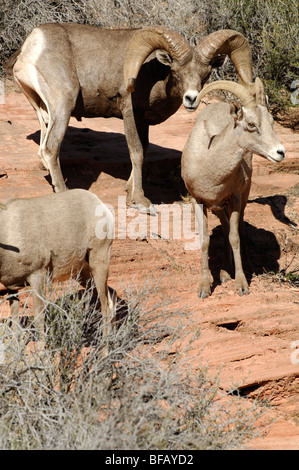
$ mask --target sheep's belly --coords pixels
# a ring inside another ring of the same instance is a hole
[[[76,277],[83,269],[87,267],[87,264],[85,256],[79,256],[77,255],[70,259],[66,259],[65,261],[61,258],[57,259],[53,259],[49,269],[52,275],[52,278],[57,281],[63,281],[68,279],[71,277]]]

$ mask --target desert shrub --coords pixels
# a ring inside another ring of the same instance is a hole
[[[66,0],[2,0],[0,14],[0,64],[4,74],[4,63],[8,58],[22,43],[31,30],[37,25],[48,22],[74,22],[95,25],[110,28],[139,27],[143,25],[155,24],[159,25],[163,24],[177,30],[187,37],[198,35],[200,12],[200,2],[173,0],[167,2],[159,1],[154,3],[150,0],[120,0]],[[185,19],[182,23],[182,14]]]
[[[254,76],[261,76],[271,104],[280,107],[290,106],[290,87],[292,83],[298,76],[299,65],[298,44],[298,3],[293,0],[267,0],[262,2],[258,0],[218,0],[209,4],[206,10],[207,26],[208,32],[223,28],[236,29],[247,37],[252,48]],[[234,72],[230,66],[229,71]]]
[[[64,294],[55,302],[47,295],[47,342],[44,348],[32,348],[33,343],[28,341],[29,329],[22,329],[19,335],[12,337],[7,323],[1,326],[2,340],[10,338],[5,351],[5,362],[0,365],[0,449],[7,449],[157,449],[227,449],[240,447],[257,432],[256,421],[263,409],[260,405],[248,402],[220,391],[217,379],[209,379],[208,368],[196,366],[196,371],[186,360],[186,348],[192,346],[190,340],[184,350],[175,354],[173,346],[169,355],[170,346],[185,339],[181,311],[173,311],[170,303],[158,299],[158,284],[151,281],[138,289],[131,286],[124,287],[124,299],[120,307],[126,310],[126,316],[111,337],[109,354],[104,357],[97,307],[93,305],[90,290],[85,294],[64,290]]]
[[[212,2],[205,0],[170,0],[166,2],[162,0],[154,2],[150,0],[66,0],[2,0],[0,4],[0,76],[4,77],[4,64],[10,56],[20,45],[33,27],[46,22],[74,22],[91,24],[110,28],[125,27],[137,27],[150,24],[165,25],[175,29],[182,34],[193,44],[208,33],[223,28],[237,29],[248,38],[252,49],[254,61],[254,75],[262,77],[271,102],[281,107],[291,104],[289,89],[291,84],[298,76],[298,9],[296,0],[268,0],[263,2],[259,0],[216,0]],[[229,61],[225,68],[225,76],[235,77],[233,69]]]

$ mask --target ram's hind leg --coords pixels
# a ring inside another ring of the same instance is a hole
[[[48,117],[46,107],[39,95],[19,77],[15,76],[15,80],[32,106],[36,112],[37,117],[41,128],[40,133],[40,145],[38,155],[41,160],[42,166],[47,170],[46,165],[42,158],[40,148],[46,134],[47,127],[48,121]]]
[[[225,283],[231,279],[231,274],[233,271],[233,255],[231,247],[229,241],[229,216],[227,207],[225,207],[216,214],[220,220],[223,234],[224,238],[223,263],[222,267],[220,270],[220,279],[221,283]]]
[[[204,298],[208,297],[211,293],[211,278],[209,268],[209,260],[208,253],[210,241],[208,230],[207,208],[201,204],[192,199],[192,202],[195,210],[195,214],[197,221],[200,233],[201,255],[201,274],[198,293],[198,298]]]
[[[40,141],[39,156],[43,164],[50,174],[55,192],[65,191],[66,187],[60,167],[59,156],[60,147],[68,125],[72,110],[74,109],[79,91],[79,85],[72,70],[68,70],[67,63],[62,62],[60,65],[60,74],[58,75],[47,77],[47,69],[42,72],[34,65],[21,60],[16,62],[14,69],[14,78],[35,110],[41,127],[41,134]],[[56,64],[58,69],[60,64]]]
[[[114,291],[108,287],[108,277],[110,256],[111,244],[111,240],[106,240],[101,246],[97,246],[97,242],[95,242],[95,246],[89,251],[89,271],[94,281],[101,304],[102,324],[102,337],[105,344],[105,353],[108,352],[108,345],[109,337],[111,333],[112,321],[116,313],[116,296]],[[85,268],[85,277],[87,272]]]
[[[48,116],[48,122],[44,138],[41,142],[40,153],[41,158],[49,172],[51,177],[53,187],[55,192],[65,191],[67,189],[63,177],[61,169],[59,155],[61,144],[68,126],[71,113],[75,105],[76,98],[75,94],[76,90],[68,95],[67,93],[63,94],[62,91],[56,92],[55,99],[58,101],[53,102],[52,97],[46,100],[46,104]]]
[[[237,291],[239,295],[249,294],[249,289],[247,281],[243,270],[240,245],[239,226],[240,219],[241,201],[240,202],[241,197],[238,195],[232,195],[232,201],[230,207],[230,225],[229,238],[230,244],[232,248],[234,258],[235,268],[235,284]]]
[[[248,253],[247,248],[245,236],[245,230],[244,213],[248,199],[249,194],[250,190],[250,183],[248,183],[247,187],[243,194],[242,195],[242,199],[240,212],[239,229],[240,236],[241,252],[242,260],[244,268],[245,269],[247,273],[251,275],[254,271],[254,266]]]

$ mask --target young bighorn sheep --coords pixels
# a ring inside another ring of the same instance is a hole
[[[0,280],[7,289],[13,294],[23,287],[29,285],[33,291],[34,309],[34,321],[41,341],[44,337],[44,303],[42,299],[42,290],[47,274],[51,273],[53,280],[64,281],[71,276],[80,276],[80,280],[84,286],[89,279],[93,278],[101,304],[103,327],[102,331],[103,337],[107,336],[114,311],[114,295],[109,292],[107,282],[110,253],[114,228],[114,217],[105,205],[101,202],[97,196],[83,189],[76,189],[61,193],[34,198],[20,199],[11,199],[5,202],[6,211],[0,209]],[[16,325],[19,313],[19,301],[17,295],[10,298],[12,321]]]
[[[192,47],[179,33],[162,26],[140,29],[109,30],[82,24],[46,24],[35,28],[28,36],[22,46],[10,59],[7,66],[8,73],[13,71],[14,78],[35,110],[41,127],[39,156],[43,164],[49,171],[55,191],[59,192],[66,189],[59,162],[59,150],[71,116],[81,120],[81,117],[115,117],[124,119],[124,129],[132,165],[132,172],[126,185],[128,205],[135,203],[149,207],[150,202],[144,195],[142,184],[142,164],[149,144],[148,135],[149,125],[159,124],[176,112],[182,103],[190,112],[197,108],[196,98],[203,85],[210,75],[212,68],[221,66],[226,55],[230,57],[235,66],[240,82],[250,87],[252,83],[251,52],[247,41],[242,34],[232,30],[219,30],[205,37],[196,47]]]
[[[244,210],[247,202],[251,184],[252,166],[252,157],[253,153],[268,159],[273,163],[281,161],[285,155],[285,149],[278,140],[273,130],[273,119],[264,105],[263,85],[257,77],[256,82],[256,101],[248,90],[243,86],[234,82],[222,81],[212,83],[206,86],[198,96],[198,100],[212,90],[222,89],[230,92],[239,98],[243,106],[221,102],[209,105],[200,112],[183,151],[182,162],[182,175],[186,186],[192,197],[198,221],[202,230],[202,243],[201,250],[202,254],[201,277],[199,288],[199,297],[204,298],[211,294],[208,260],[209,237],[207,223],[207,209],[213,211],[220,219],[229,251],[229,242],[232,248],[235,267],[235,283],[237,291],[240,295],[249,293],[248,284],[243,271],[240,250],[239,227],[242,231]],[[228,279],[230,275],[223,269],[219,274],[222,282]]]

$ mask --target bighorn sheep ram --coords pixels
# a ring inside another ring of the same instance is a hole
[[[241,234],[243,229],[243,216],[251,185],[252,167],[252,153],[268,159],[273,163],[281,161],[285,155],[285,149],[278,140],[273,129],[273,119],[264,104],[264,96],[262,83],[258,77],[255,82],[256,88],[256,101],[250,92],[243,86],[237,83],[225,81],[214,82],[204,87],[197,98],[198,102],[207,93],[212,90],[223,89],[236,95],[244,106],[221,102],[209,105],[200,112],[183,151],[182,162],[182,175],[186,186],[193,199],[198,221],[202,232],[202,251],[201,277],[198,296],[204,298],[211,294],[211,286],[208,261],[209,238],[207,223],[207,209],[211,210],[219,217],[227,243],[228,255],[231,245],[235,267],[235,286],[240,295],[249,293],[248,284],[243,270],[240,249],[240,242],[239,229]],[[230,278],[227,270],[221,270],[219,279],[223,282]]]
[[[44,166],[49,170],[54,189],[57,193],[66,189],[59,162],[59,150],[71,116],[81,119],[81,117],[115,117],[124,119],[124,129],[132,165],[131,175],[126,184],[128,206],[133,203],[150,207],[150,201],[144,195],[142,184],[142,165],[148,146],[148,127],[163,122],[176,112],[183,102],[186,109],[193,111],[197,106],[196,98],[203,85],[210,75],[212,68],[221,66],[226,55],[230,57],[235,66],[240,82],[250,87],[252,80],[250,47],[243,35],[233,30],[219,30],[205,37],[196,47],[192,47],[179,33],[162,26],[137,29],[110,30],[79,24],[46,24],[35,28],[28,36],[20,49],[12,56],[7,65],[8,73],[12,72],[15,80],[35,110],[41,127],[39,156]]]
[[[12,294],[16,294],[19,289],[29,284],[33,292],[35,326],[38,331],[40,340],[44,339],[44,303],[41,296],[44,282],[48,272],[52,275],[53,280],[61,281],[73,276],[80,276],[83,285],[93,278],[101,304],[103,326],[102,333],[104,337],[108,334],[111,320],[114,313],[114,299],[108,288],[107,283],[109,260],[114,228],[114,217],[105,205],[101,202],[97,196],[83,189],[74,189],[66,192],[33,198],[21,199],[10,199],[4,203],[6,210],[0,210],[0,280],[3,284]],[[17,295],[10,298],[10,305],[13,322],[16,326],[19,313],[19,301]]]

